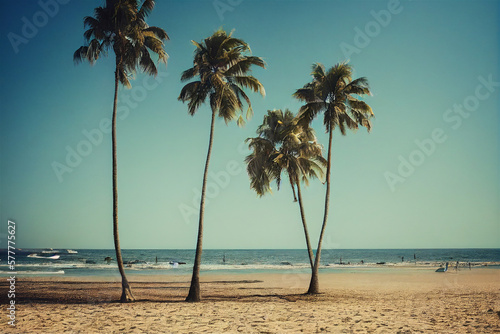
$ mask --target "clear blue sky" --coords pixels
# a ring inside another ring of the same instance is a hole
[[[309,81],[311,64],[318,61],[329,67],[348,58],[355,69],[355,77],[368,77],[374,95],[366,99],[376,114],[372,130],[334,136],[331,212],[325,239],[325,248],[395,248],[500,247],[499,28],[500,2],[496,1],[260,1],[187,1],[159,1],[148,22],[166,29],[172,40],[166,43],[169,61],[156,82],[139,73],[131,90],[120,89],[121,118],[118,124],[118,173],[120,235],[122,248],[195,248],[197,224],[196,194],[201,185],[209,131],[209,109],[204,105],[194,117],[188,116],[186,106],[177,101],[181,72],[191,66],[193,50],[190,40],[200,41],[221,26],[249,43],[254,55],[264,57],[268,68],[252,72],[266,87],[267,97],[251,94],[255,115],[243,128],[217,121],[204,234],[204,248],[305,248],[298,206],[293,201],[289,185],[284,183],[280,191],[260,198],[251,190],[243,161],[248,152],[242,142],[253,135],[267,109],[288,108],[296,112],[301,104],[290,95]],[[102,1],[73,1],[44,9],[37,1],[2,1],[0,100],[1,186],[0,245],[6,246],[7,218],[17,221],[17,247],[90,248],[112,248],[111,199],[111,137],[103,131],[112,112],[114,59],[112,54],[92,67],[87,64],[73,65],[72,54],[83,42],[83,17],[90,14]],[[305,208],[312,236],[316,240],[321,224],[325,186],[315,181],[304,192]],[[313,123],[322,144],[327,142],[320,118]],[[67,164],[68,149],[88,155]],[[53,166],[58,163],[68,167],[58,178]],[[86,142],[85,130],[95,135],[94,143]]]

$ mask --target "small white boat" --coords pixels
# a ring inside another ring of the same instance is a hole
[[[32,253],[34,254],[29,254],[27,257],[33,258],[46,259],[56,260],[60,258],[60,255],[46,256],[42,256],[36,253]]]
[[[72,254],[76,254],[79,252],[77,251],[68,249],[67,252],[67,253]]]

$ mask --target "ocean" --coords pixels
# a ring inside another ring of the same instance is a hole
[[[486,266],[500,268],[500,249],[330,249],[322,251],[320,271],[325,272],[334,272],[364,270],[387,270],[395,268],[410,268],[428,270],[434,270],[448,262],[454,267],[459,260],[459,267],[468,267],[470,263],[473,268]],[[102,250],[92,249],[75,249],[76,253],[70,253],[65,249],[15,249],[15,271],[17,276],[46,276],[51,275],[74,276],[118,276],[116,260],[112,260],[108,265],[106,257],[116,258],[113,249]],[[201,272],[217,274],[274,273],[306,273],[310,271],[308,258],[306,250],[216,250],[208,249],[203,251]],[[191,273],[195,250],[123,249],[122,254],[127,273],[138,275],[186,275]],[[0,253],[0,275],[5,276],[13,274],[7,262],[7,251],[3,249]],[[56,255],[57,259],[49,259],[44,257]]]

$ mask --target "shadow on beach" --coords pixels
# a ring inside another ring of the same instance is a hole
[[[35,303],[40,304],[120,304],[121,282],[83,281],[53,281],[30,279],[28,280],[21,280],[16,283],[16,301],[18,305],[23,305]],[[302,293],[270,293],[268,288],[256,286],[264,281],[256,280],[238,280],[236,281],[210,281],[202,282],[209,292],[203,295],[203,302],[233,301],[250,302],[269,300],[282,300],[290,302],[294,302],[300,299],[307,300],[323,299],[326,295],[309,296]],[[130,282],[137,299],[136,302],[155,302],[176,303],[183,302],[189,288],[189,282],[135,282]],[[8,304],[7,296],[0,295],[0,304]],[[8,289],[8,282],[0,282],[0,289]],[[228,290],[239,291],[233,295],[228,295]],[[277,291],[286,289],[272,289]],[[262,294],[255,293],[262,290]]]

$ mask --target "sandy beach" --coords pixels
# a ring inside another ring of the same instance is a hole
[[[2,320],[2,332],[9,333],[271,333],[487,333],[500,332],[500,269],[483,269],[452,271],[442,274],[427,270],[392,269],[384,272],[362,271],[323,274],[320,279],[323,293],[318,296],[304,296],[308,281],[308,274],[267,274],[203,275],[202,280],[203,302],[194,304],[183,302],[189,286],[189,276],[130,276],[137,303],[119,304],[120,288],[118,277],[65,277],[19,278],[16,284],[16,328],[9,326],[5,315]],[[1,309],[7,316],[6,293],[2,292]],[[1,290],[7,291],[7,283],[2,279]]]

